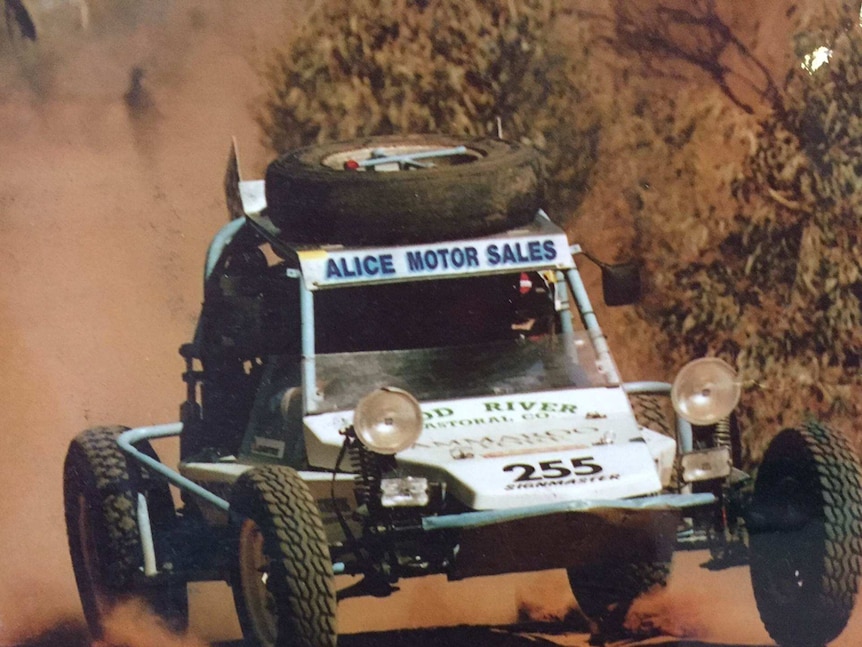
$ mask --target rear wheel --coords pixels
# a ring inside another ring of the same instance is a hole
[[[670,570],[670,561],[644,561],[624,563],[596,563],[567,570],[570,585],[579,607],[592,624],[592,644],[602,644],[607,640],[612,640],[625,636],[626,632],[624,625],[626,615],[635,599],[653,588],[666,586]]]
[[[71,442],[64,465],[64,490],[65,514],[71,558],[84,613],[91,632],[95,637],[102,637],[105,619],[116,603],[134,597],[144,600],[153,612],[173,631],[185,629],[188,617],[186,583],[161,580],[151,583],[142,580],[143,552],[137,519],[138,493],[144,494],[147,502],[154,536],[167,530],[175,521],[174,507],[167,484],[156,480],[130,461],[117,445],[117,439],[126,427],[98,427],[83,432]],[[143,442],[138,448],[155,458],[155,452]]]
[[[492,139],[468,139],[442,135],[407,135],[374,137],[341,143],[314,146],[287,153],[271,163],[267,170],[265,183],[268,215],[293,242],[385,245],[434,241],[491,234],[531,223],[542,203],[543,171],[538,152],[530,147]],[[439,155],[417,158],[414,163],[393,163],[368,166],[375,158],[416,155]],[[452,152],[460,146],[464,147],[462,152]]]
[[[237,481],[232,492],[231,509],[235,517],[237,551],[231,583],[242,630],[248,644],[263,647],[335,647],[336,640],[334,580],[328,546],[316,504],[304,482],[294,470],[281,466],[265,466],[247,471]]]
[[[757,475],[751,509],[747,521],[750,534],[751,579],[758,608],[766,629],[775,641],[785,647],[807,647],[824,645],[839,635],[845,627],[855,603],[860,565],[862,522],[862,489],[858,461],[842,436],[817,422],[810,422],[796,429],[787,429],[776,436],[767,449]]]

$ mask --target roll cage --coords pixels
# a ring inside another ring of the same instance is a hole
[[[300,246],[286,243],[281,232],[261,213],[250,213],[242,224],[232,221],[217,235],[208,255],[207,283],[217,276],[218,263],[209,259],[228,257],[233,241],[249,236],[246,227],[268,243],[283,261],[269,271],[281,272],[298,310],[298,330],[289,331],[290,340],[279,345],[282,351],[302,358],[302,385],[317,384],[316,357],[322,353],[398,350],[502,340],[511,334],[515,319],[525,313],[515,313],[518,281],[534,282],[547,275],[552,292],[545,304],[551,304],[560,333],[574,332],[570,311],[571,295],[595,349],[600,369],[611,385],[620,381],[573,258],[581,247],[569,245],[565,233],[540,210],[530,226],[487,237],[428,244],[354,248],[339,246]],[[316,388],[303,388],[303,410],[316,410]]]

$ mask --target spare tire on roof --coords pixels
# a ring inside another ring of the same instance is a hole
[[[269,217],[282,230],[284,239],[300,243],[336,243],[348,245],[378,245],[428,242],[490,234],[531,223],[543,201],[543,168],[538,152],[530,146],[490,139],[468,139],[442,135],[377,136],[348,142],[313,146],[286,153],[268,165],[265,181]],[[373,158],[420,154],[414,162],[373,164]],[[451,150],[463,145],[461,153]],[[436,157],[422,155],[444,153]]]

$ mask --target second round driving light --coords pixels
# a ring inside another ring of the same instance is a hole
[[[683,418],[692,424],[704,426],[714,424],[728,416],[738,404],[741,393],[741,383],[734,369],[726,362],[718,358],[711,357],[698,359],[688,363],[679,372],[672,386],[671,397],[674,409]]]

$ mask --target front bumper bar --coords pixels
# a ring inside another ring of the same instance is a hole
[[[478,511],[424,518],[421,523],[424,531],[455,533],[457,543],[457,555],[449,576],[454,579],[473,576],[564,567],[599,559],[631,559],[633,555],[642,554],[643,559],[668,560],[674,542],[682,509],[712,505],[717,500],[711,493],[659,495],[627,500],[578,500],[501,510]],[[228,502],[133,447],[139,441],[180,435],[182,422],[133,429],[122,433],[117,442],[122,450],[179,488],[200,497],[225,512],[230,508]],[[139,494],[137,512],[144,556],[144,575],[154,577],[158,571],[146,499]],[[335,563],[332,568],[336,574],[345,572],[345,564]]]
[[[480,511],[426,518],[422,520],[423,529],[429,531],[448,529],[460,529],[475,528],[517,520],[522,520],[554,514],[573,512],[594,512],[604,510],[637,511],[666,511],[710,505],[716,502],[716,497],[710,493],[674,494],[623,500],[587,500],[569,501],[503,510]]]

